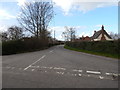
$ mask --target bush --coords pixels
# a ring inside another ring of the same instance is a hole
[[[86,42],[88,41],[76,42],[66,42],[66,45],[70,47],[79,49],[84,50],[96,52],[103,53],[107,54],[116,55],[120,56],[120,46],[119,48],[120,44],[120,40],[117,40],[113,41],[94,41],[96,42],[92,41],[90,41]]]
[[[20,53],[24,52],[33,51],[44,49],[48,47],[49,46],[48,42],[44,40],[44,41],[40,39],[35,38],[32,38],[23,40],[22,39],[20,40],[16,40],[12,41],[2,42],[2,55],[7,55]],[[51,44],[50,46],[52,46]]]

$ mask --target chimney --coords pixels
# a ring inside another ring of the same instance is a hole
[[[104,27],[103,24],[101,30],[104,30]]]
[[[94,30],[94,33],[96,33],[96,30]]]
[[[101,30],[102,35],[101,40],[106,40],[104,34],[104,26],[102,24],[102,32]]]

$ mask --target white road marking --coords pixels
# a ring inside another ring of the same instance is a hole
[[[48,71],[43,71],[46,72]]]
[[[73,71],[80,72],[84,71],[82,70],[78,70],[74,69]]]
[[[54,67],[47,67],[43,66],[40,68],[48,69],[52,69]]]
[[[95,71],[86,71],[87,73],[96,74],[101,74],[101,72]]]
[[[77,75],[81,77],[82,75],[83,74],[79,74]]]
[[[106,73],[104,74],[109,75],[120,76],[120,74],[110,73]]]
[[[52,50],[48,53],[52,53],[54,51]]]
[[[35,64],[46,56],[47,55],[43,55],[42,57],[27,67],[23,69],[26,70],[31,67],[31,66]]]
[[[63,70],[67,70],[65,68],[55,67],[53,69]]]
[[[36,70],[34,69],[30,70],[32,71]]]
[[[106,75],[112,75],[112,73],[106,73]]]
[[[104,79],[104,77],[100,76],[99,77],[100,79]]]
[[[55,72],[58,74],[62,74],[63,76],[64,72]]]
[[[39,68],[39,66],[30,66],[33,68]]]
[[[49,69],[52,69],[54,67],[49,67]]]
[[[90,77],[90,75],[87,76]]]

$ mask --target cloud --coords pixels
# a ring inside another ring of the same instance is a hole
[[[5,10],[0,10],[0,19],[7,19],[16,18],[16,16],[11,15]]]
[[[52,0],[55,4],[55,6],[57,6],[61,8],[63,12],[64,15],[69,15],[71,10],[77,10],[83,12],[81,13],[86,13],[87,12],[95,9],[98,8],[110,6],[114,6],[118,5],[118,0],[105,0],[107,1],[101,0],[83,0],[85,1],[81,0]],[[38,1],[42,1],[40,0],[17,0],[19,6],[24,6],[25,4],[25,2],[30,2],[33,1],[31,2]],[[49,0],[44,0],[47,1],[51,1]]]
[[[17,5],[21,7],[25,5],[25,3],[33,2],[34,3],[36,1],[36,2],[40,2],[42,0],[18,0],[17,1],[18,4]]]
[[[18,4],[16,5],[20,6],[24,6],[26,1],[27,0],[17,0]]]
[[[84,2],[80,2],[75,4],[77,6],[75,7],[79,7],[77,8],[76,9],[84,13],[88,12],[89,11],[93,10],[97,8],[99,8],[111,6],[116,6],[118,4],[114,2],[86,2],[88,3]]]
[[[69,11],[72,7],[71,7],[73,3],[73,0],[51,0],[56,3],[55,4],[55,5],[61,7],[61,8],[63,11],[65,15],[67,15]]]
[[[118,0],[105,0],[107,1],[101,0],[83,0],[85,1],[81,0],[51,0],[56,3],[54,4],[57,6],[58,6],[63,10],[64,14],[65,15],[69,15],[70,11],[73,10],[78,10],[84,13],[89,12],[87,11],[93,10],[97,8],[105,7],[110,6],[114,6],[118,5]]]
[[[4,32],[7,31],[7,26],[3,25],[4,26],[0,25],[0,32]]]

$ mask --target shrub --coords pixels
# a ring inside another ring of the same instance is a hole
[[[35,38],[32,38],[23,40],[22,39],[20,40],[13,40],[15,41],[11,40],[13,41],[2,42],[2,55],[6,55],[15,54],[23,52],[34,51],[44,49],[48,47],[49,46],[47,42],[48,41],[44,41],[40,39]]]
[[[92,41],[90,41],[86,42],[88,41],[76,42],[66,42],[66,45],[73,48],[77,48],[82,50],[86,50],[96,52],[109,54],[113,55],[117,55],[120,56],[120,46],[119,48],[120,44],[120,40],[116,40],[114,41],[94,41],[96,42]]]

